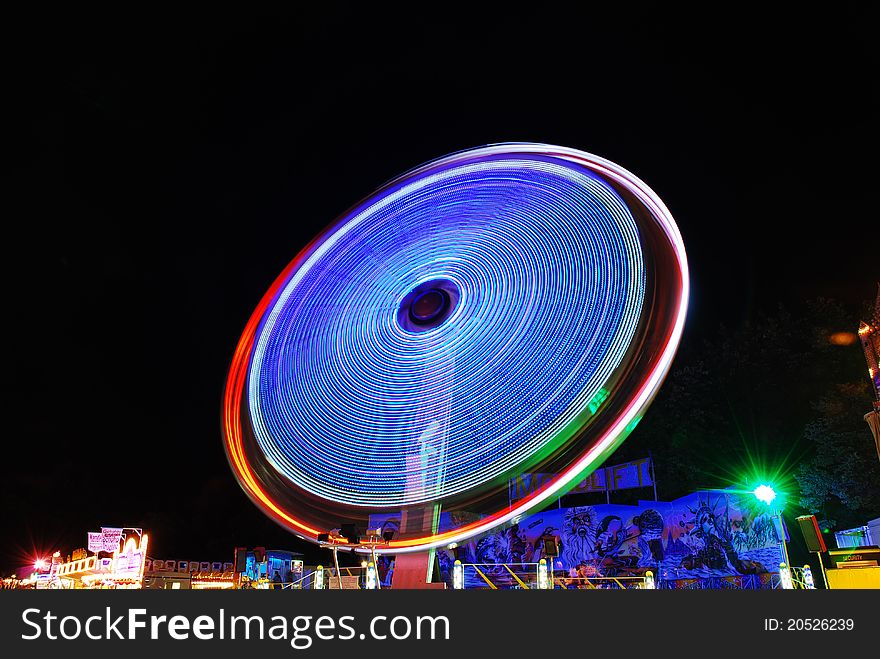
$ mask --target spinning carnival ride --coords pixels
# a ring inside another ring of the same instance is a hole
[[[574,149],[536,144],[499,144],[452,154],[397,177],[352,208],[303,249],[274,282],[253,313],[234,353],[224,397],[223,424],[227,455],[236,477],[253,502],[279,524],[309,541],[347,522],[366,528],[370,515],[399,515],[400,532],[380,550],[400,554],[458,542],[515,519],[563,493],[604,461],[635,427],[668,370],[682,332],[688,296],[687,263],[680,233],[662,201],[637,177],[607,160]],[[508,478],[529,471],[556,475],[528,498],[510,503],[507,490]]]

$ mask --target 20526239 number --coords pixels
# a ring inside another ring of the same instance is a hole
[[[807,618],[791,618],[787,620],[786,629],[794,631],[851,631],[854,627],[854,619],[821,619],[817,618],[813,619]]]

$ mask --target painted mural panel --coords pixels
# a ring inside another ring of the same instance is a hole
[[[483,570],[498,585],[516,587],[515,577],[500,564],[535,563],[541,558],[542,535],[555,535],[561,539],[561,555],[553,562],[556,575],[617,577],[642,576],[649,568],[659,580],[687,582],[702,580],[731,583],[734,577],[753,576],[756,583],[766,581],[782,560],[770,512],[751,495],[725,491],[695,493],[671,502],[642,501],[636,506],[610,504],[554,509],[530,516],[515,524],[478,538],[452,551],[439,549],[437,556],[445,579],[457,554],[461,562],[488,566]],[[485,586],[473,571],[466,574],[467,586]],[[390,516],[374,522],[393,527],[394,519]],[[445,521],[441,515],[441,531]]]

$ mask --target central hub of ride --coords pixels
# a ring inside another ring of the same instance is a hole
[[[441,316],[448,306],[448,297],[445,292],[439,289],[431,289],[419,295],[411,304],[409,311],[411,320],[417,324],[422,325],[431,323]]]
[[[423,332],[439,326],[449,318],[458,303],[460,295],[458,287],[455,283],[447,279],[436,279],[421,284],[408,293],[401,302],[397,317],[402,328],[413,333]]]

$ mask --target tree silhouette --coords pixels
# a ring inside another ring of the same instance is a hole
[[[632,459],[653,451],[660,499],[668,500],[699,489],[756,484],[755,479],[767,479],[788,493],[786,512],[817,512],[830,525],[862,523],[880,514],[880,469],[868,427],[862,419],[871,402],[861,348],[855,338],[846,346],[828,339],[837,332],[855,332],[860,314],[828,299],[816,299],[791,310],[780,307],[776,313],[763,315],[735,329],[721,327],[716,335],[696,345],[685,342],[661,391],[639,427],[614,457],[613,461]]]
[[[811,459],[800,466],[795,474],[801,491],[800,504],[819,518],[824,527],[849,527],[862,525],[871,518],[880,516],[880,462],[877,458],[869,428],[861,419],[866,409],[865,401],[871,401],[868,383],[864,381],[837,385],[828,395],[821,397],[815,406],[817,417],[807,425],[804,435],[814,446],[815,452]]]

